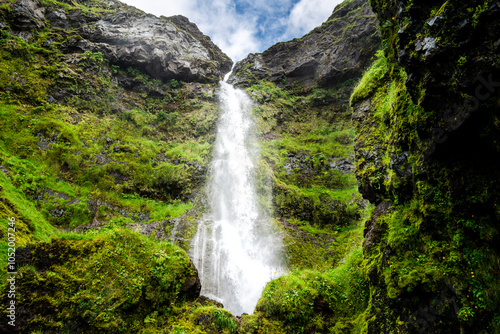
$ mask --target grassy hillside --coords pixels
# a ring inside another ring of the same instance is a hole
[[[113,65],[99,52],[76,52],[65,46],[79,38],[77,30],[64,30],[46,25],[28,35],[15,35],[5,26],[0,32],[0,235],[1,290],[0,297],[4,317],[8,303],[7,266],[9,222],[15,218],[15,247],[29,247],[17,254],[19,263],[17,278],[17,333],[59,333],[73,331],[94,333],[113,332],[162,332],[165,328],[178,333],[233,328],[234,320],[214,303],[196,299],[197,293],[192,291],[197,276],[185,251],[167,241],[156,241],[168,237],[173,226],[171,219],[179,217],[193,206],[193,200],[203,183],[210,158],[217,114],[216,85],[183,82],[174,79],[163,82],[153,79],[136,68]],[[101,1],[68,4],[45,0],[42,5],[100,15],[107,13]],[[0,20],[12,24],[12,2],[4,2],[0,8]],[[176,330],[176,322],[188,324],[192,330]],[[2,320],[2,330],[13,330]]]

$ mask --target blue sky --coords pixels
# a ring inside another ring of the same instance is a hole
[[[235,61],[243,59],[250,53],[261,52],[277,42],[289,40],[293,38],[302,36],[325,21],[331,15],[333,8],[343,0],[205,0],[121,0],[142,10],[159,16],[184,15],[197,25],[202,32],[207,35],[227,54]]]

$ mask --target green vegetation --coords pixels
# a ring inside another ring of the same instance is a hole
[[[18,295],[17,301],[20,308],[26,310],[25,316],[19,318],[16,326],[22,330],[33,330],[65,332],[75,325],[87,332],[131,332],[159,330],[167,324],[174,311],[174,306],[192,298],[189,294],[195,274],[189,258],[184,251],[169,242],[159,242],[148,239],[128,230],[110,227],[82,235],[70,233],[63,234],[49,242],[37,243],[31,247],[31,259],[19,270],[16,291]],[[0,298],[4,311],[9,301],[6,291],[1,293]],[[54,293],[46,294],[41,292],[46,288]]]
[[[481,28],[493,1],[473,1],[468,5],[447,1],[421,8],[422,30],[401,46],[403,33],[413,22],[406,13],[414,2],[407,2],[399,18],[394,1],[374,0],[370,1],[379,18],[384,47],[361,80],[355,78],[327,87],[318,84],[306,87],[285,78],[278,84],[251,76],[247,92],[256,101],[253,112],[261,147],[256,182],[263,206],[281,229],[289,273],[268,283],[254,313],[237,319],[215,302],[198,297],[197,274],[186,252],[205,204],[201,191],[210,159],[217,115],[213,85],[155,80],[136,68],[113,65],[99,52],[72,53],[63,47],[81,39],[78,30],[52,28],[48,23],[22,38],[0,30],[0,227],[0,263],[7,264],[9,223],[15,218],[16,246],[20,248],[17,281],[18,333],[66,333],[78,329],[90,333],[327,333],[500,332],[500,267],[498,250],[500,211],[498,160],[498,94],[481,102],[481,117],[473,120],[466,132],[451,135],[450,124],[441,111],[448,103],[425,104],[436,92],[426,91],[427,77],[416,82],[397,62],[402,46],[414,61],[425,59],[414,47],[430,35],[440,47],[457,46],[453,31],[434,28],[428,21],[439,16],[456,26],[466,18],[473,28]],[[450,95],[460,89],[462,71],[477,71],[476,62],[491,59],[491,54],[470,54],[460,51],[450,57],[453,69],[443,86]],[[96,0],[64,2],[42,0],[42,5],[69,11],[79,10],[87,15],[101,15],[126,7]],[[9,300],[5,269],[1,271],[0,299],[4,318]],[[0,19],[10,25],[13,0],[0,4]],[[180,246],[156,239],[171,234],[175,224]],[[439,142],[431,129],[449,129],[445,143]],[[376,204],[370,206],[359,191]],[[461,93],[466,100],[474,91]],[[249,75],[252,64],[242,71]],[[148,231],[149,238],[137,231]]]
[[[211,302],[196,301],[185,289],[195,282],[195,273],[185,252],[172,244],[155,240],[154,236],[168,236],[173,226],[169,219],[180,217],[193,208],[192,199],[199,190],[204,180],[211,153],[217,110],[213,97],[214,85],[188,84],[174,80],[162,84],[135,68],[112,65],[98,52],[68,53],[64,46],[81,39],[78,31],[45,26],[25,39],[9,34],[5,28],[0,33],[0,196],[0,260],[6,268],[8,249],[8,222],[15,217],[16,247],[30,247],[33,256],[18,269],[18,305],[25,316],[17,323],[19,332],[68,332],[75,326],[89,332],[161,332],[182,316],[193,313],[193,322],[200,309],[208,308],[216,315],[197,327],[234,330],[233,320]],[[90,15],[106,14],[110,7],[101,1],[80,1],[69,4],[46,0],[42,4],[69,11],[79,9]],[[2,310],[9,301],[6,294],[6,271],[2,270],[0,275]],[[0,15],[7,24],[12,20],[11,1],[1,6]],[[124,228],[132,226],[136,231],[152,222],[149,239]]]
[[[243,333],[253,333],[268,332],[269,329],[267,323],[274,323],[277,328],[271,331],[275,333],[294,333],[317,332],[344,333],[350,330],[359,331],[364,327],[355,321],[362,315],[368,303],[369,290],[367,281],[361,266],[363,259],[361,247],[359,241],[347,252],[345,256],[335,268],[319,272],[308,269],[297,271],[293,271],[289,275],[278,278],[268,283],[253,315],[243,317],[241,329]],[[358,227],[357,233],[362,232]],[[264,323],[262,319],[268,320]]]
[[[80,55],[65,55],[51,45],[48,49],[39,48],[16,37],[3,32],[1,55],[3,65],[0,72],[2,104],[0,108],[2,129],[0,151],[1,165],[9,171],[3,182],[9,183],[27,196],[40,198],[38,211],[45,213],[45,220],[62,227],[72,227],[91,222],[94,212],[88,212],[81,203],[97,199],[125,210],[149,212],[160,210],[162,201],[173,214],[157,218],[163,219],[178,216],[184,212],[173,207],[188,209],[188,199],[196,187],[208,162],[211,147],[208,143],[213,131],[216,117],[216,107],[207,101],[199,100],[182,103],[186,89],[176,92],[170,90],[170,85],[164,85],[140,73],[128,70],[115,69],[113,73],[100,53],[86,52]],[[163,89],[165,95],[141,99],[142,92],[128,91],[116,84],[116,78],[136,81],[145,90]],[[63,217],[53,218],[48,212],[56,208],[69,213]],[[79,59],[77,65],[69,65],[64,61],[72,56]],[[114,96],[125,95],[118,103]],[[205,122],[192,121],[198,117]]]
[[[369,331],[415,331],[424,324],[428,331],[439,333],[460,332],[497,333],[498,310],[500,303],[498,249],[494,244],[498,242],[498,183],[498,151],[486,141],[494,143],[493,136],[487,135],[496,131],[498,124],[493,101],[483,103],[480,108],[481,116],[485,121],[474,124],[476,128],[467,130],[466,140],[461,141],[452,136],[447,117],[441,111],[451,106],[445,93],[431,104],[424,102],[437,96],[426,90],[427,79],[418,82],[414,72],[411,87],[407,87],[407,73],[396,61],[399,46],[412,51],[412,44],[426,35],[436,37],[431,27],[426,25],[415,41],[410,40],[407,45],[400,46],[397,38],[398,22],[389,17],[391,5],[384,1],[372,1],[380,17],[385,48],[377,54],[378,58],[365,75],[351,97],[351,105],[364,113],[356,116],[357,154],[356,174],[360,184],[373,201],[389,201],[392,207],[374,220],[374,242],[365,248],[365,266],[371,281],[371,297],[366,316]],[[454,94],[458,81],[473,60],[469,53],[453,51],[449,65],[441,71],[452,69],[447,75],[449,92]],[[430,9],[429,19],[445,12],[452,22],[463,20],[463,15],[472,15],[473,24],[485,9],[479,6],[476,10],[458,11],[455,3],[446,2]],[[428,307],[441,322],[432,322],[416,310]],[[447,41],[453,34],[445,29],[440,29],[437,41]],[[447,129],[446,137],[428,129]],[[413,50],[412,57],[419,57]],[[460,14],[452,15],[451,10]]]

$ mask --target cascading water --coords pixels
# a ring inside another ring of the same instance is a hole
[[[225,82],[221,82],[220,96],[221,110],[207,195],[210,202],[210,212],[203,220],[199,222],[196,235],[192,242],[191,255],[199,272],[202,285],[201,294],[224,303],[225,308],[234,314],[252,313],[266,283],[283,271],[281,263],[282,242],[280,236],[271,226],[271,222],[261,210],[254,182],[256,163],[259,150],[253,131],[253,124],[250,113],[253,101],[242,91]]]

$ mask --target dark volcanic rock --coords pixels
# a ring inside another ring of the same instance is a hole
[[[166,81],[173,79],[191,82],[216,83],[232,68],[232,61],[206,36],[192,23],[187,18],[180,16],[168,17],[157,17],[143,12],[119,2],[101,4],[108,10],[103,13],[85,13],[80,10],[51,7],[45,7],[35,0],[20,0],[12,6],[12,32],[28,40],[31,31],[45,27],[46,20],[52,28],[78,30],[81,38],[64,43],[68,52],[81,51],[101,52],[111,63],[126,67],[137,68],[154,78]]]
[[[181,295],[187,299],[192,300],[196,299],[201,296],[200,295],[201,287],[201,282],[198,274],[198,270],[196,269],[194,265],[192,265],[192,269],[193,273],[190,277],[189,276],[183,285],[180,290],[180,295]]]
[[[317,83],[326,86],[344,82],[349,79],[360,77],[362,73],[371,62],[371,58],[380,45],[380,40],[375,17],[367,0],[356,0],[349,3],[338,5],[329,19],[322,25],[301,38],[277,44],[260,54],[250,54],[247,58],[236,64],[229,82],[241,86],[249,86],[262,79],[283,83],[297,82],[305,86],[311,86]]]
[[[68,19],[64,10],[60,9],[47,9],[45,17],[50,23],[52,27],[54,27],[64,29],[68,29],[69,27],[69,23]]]
[[[14,22],[15,27],[22,30],[28,30],[41,28],[45,28],[44,15],[44,8],[40,6],[39,2],[35,0],[21,0],[13,4],[12,11]]]
[[[102,52],[104,56],[114,63],[124,66],[138,67],[156,79],[168,80],[174,78],[189,82],[193,81],[212,82],[219,81],[224,73],[230,70],[232,64],[230,60],[224,57],[220,53],[213,50],[217,47],[205,39],[201,41],[193,36],[190,32],[181,30],[167,18],[159,18],[149,15],[136,16],[126,20],[122,19],[127,13],[122,11],[99,20],[94,24],[88,24],[81,27],[82,35],[88,39],[78,44],[81,49]],[[195,26],[183,17],[182,21],[191,30],[195,30],[202,39],[204,37]],[[216,67],[213,55],[218,56],[220,62]],[[179,21],[178,16],[175,21]]]
[[[500,226],[499,202],[500,136],[500,8],[498,3],[473,0],[456,2],[444,1],[402,1],[372,0],[371,5],[379,18],[384,47],[379,59],[351,98],[355,135],[356,171],[360,192],[377,206],[365,226],[364,257],[370,265],[368,275],[372,291],[367,333],[459,333],[498,332],[497,312],[478,305],[500,305],[499,295],[482,292],[498,290]],[[471,250],[487,254],[480,264],[470,256]],[[481,286],[481,297],[472,293],[476,286]],[[429,268],[439,268],[428,277]],[[432,247],[442,245],[439,250]]]
[[[379,204],[375,209],[370,219],[365,222],[364,236],[363,245],[363,249],[365,253],[369,252],[373,246],[374,243],[379,243],[384,232],[386,231],[387,227],[377,222],[379,216],[385,215],[390,208],[392,203],[387,201]]]
[[[408,76],[406,84],[412,100],[428,110],[439,113],[442,117],[440,128],[448,134],[458,129],[472,119],[476,118],[475,114],[481,113],[481,104],[500,90],[500,18],[500,6],[498,2],[486,6],[480,1],[466,1],[454,7],[444,1],[437,2],[414,2],[404,11],[400,11],[393,17],[399,28],[398,35],[399,40],[397,52],[398,62],[405,70]],[[429,137],[436,137],[436,132],[429,128]],[[440,10],[436,13],[432,11],[437,5]]]

